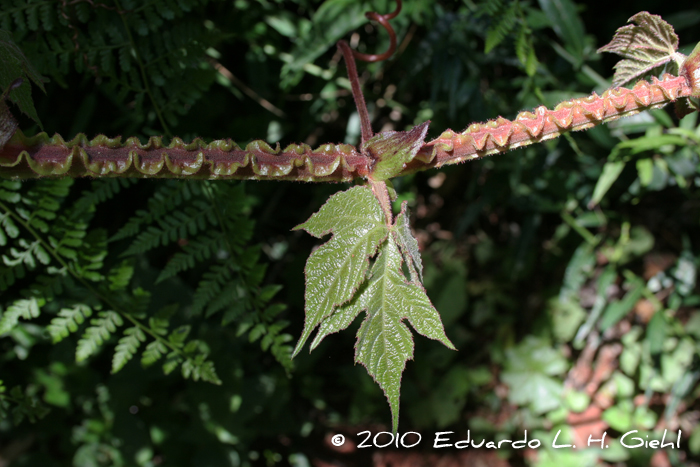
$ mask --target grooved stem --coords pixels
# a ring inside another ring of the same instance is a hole
[[[198,139],[188,144],[175,137],[169,146],[164,146],[159,138],[151,138],[147,144],[142,144],[134,137],[125,141],[99,136],[89,141],[83,134],[66,143],[59,135],[50,138],[44,133],[28,138],[18,131],[0,150],[0,177],[31,178],[46,176],[97,177],[210,178],[273,180],[291,180],[313,182],[337,182],[369,177],[374,160],[350,145],[324,145],[314,150],[306,145],[290,145],[283,149],[272,147],[261,141],[254,141],[242,149],[228,139],[206,143]],[[595,95],[563,102],[551,110],[540,107],[531,112],[522,112],[512,121],[501,118],[470,126],[460,134],[448,129],[436,139],[425,144],[399,175],[475,159],[558,137],[565,132],[585,129],[648,109],[657,108],[681,98],[691,96],[693,91],[686,77],[666,75],[660,80],[654,78],[650,84],[642,80],[631,89],[615,88],[608,90],[601,96]]]
[[[427,168],[457,163],[503,152],[558,137],[566,132],[582,130],[623,117],[633,115],[645,110],[661,107],[680,98],[692,96],[692,89],[686,78],[665,74],[662,79],[652,78],[652,84],[641,80],[632,89],[622,88],[613,88],[605,91],[601,97],[594,93],[587,97],[574,99],[560,103],[552,111],[543,106],[537,108],[532,112],[522,112],[512,121],[500,117],[483,123],[471,124],[462,134],[448,130],[434,140],[427,143],[423,146],[416,157],[402,174],[410,173]]]

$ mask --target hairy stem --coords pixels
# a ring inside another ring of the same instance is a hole
[[[381,206],[385,216],[387,226],[391,226],[393,223],[393,217],[391,209],[391,202],[388,190],[387,184],[383,181],[377,181],[370,178],[369,182],[371,190],[375,196],[378,200]]]
[[[283,180],[315,182],[336,182],[368,177],[376,160],[349,145],[324,145],[314,150],[303,144],[274,148],[261,141],[255,141],[242,148],[229,140],[220,140],[209,143],[197,139],[188,144],[175,137],[167,147],[159,138],[152,138],[144,145],[135,137],[125,141],[99,136],[89,141],[83,134],[66,143],[59,135],[50,138],[44,133],[28,138],[18,131],[0,150],[0,176],[25,179],[46,176],[99,177],[127,177]],[[652,83],[640,81],[631,89],[614,87],[602,94],[562,102],[552,110],[540,107],[531,112],[522,112],[512,121],[502,118],[470,126],[460,134],[449,130],[423,146],[413,160],[407,163],[400,175],[475,159],[555,138],[567,132],[587,129],[599,124],[662,106],[693,94],[693,89],[685,76],[675,77],[667,74],[660,80],[653,78]],[[367,109],[362,104],[357,109]]]
[[[351,84],[352,92],[353,96],[360,119],[361,127],[362,145],[373,137],[373,133],[371,123],[362,91],[352,50],[346,41],[340,40],[337,45],[343,55],[346,65],[348,73],[348,77]]]
[[[462,134],[448,130],[434,140],[423,146],[416,157],[402,174],[414,172],[418,170],[471,160],[507,151],[558,137],[567,132],[583,130],[646,110],[661,107],[680,98],[691,96],[692,90],[687,79],[666,74],[662,79],[652,78],[652,84],[641,80],[632,89],[622,88],[613,88],[605,91],[601,97],[594,93],[587,97],[562,102],[552,110],[542,106],[531,112],[522,112],[512,121],[500,117],[484,123],[471,124]]]

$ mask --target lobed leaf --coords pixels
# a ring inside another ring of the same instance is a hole
[[[672,27],[659,16],[644,12],[640,12],[630,18],[627,22],[634,22],[634,25],[628,25],[618,29],[610,43],[598,49],[598,53],[605,52],[615,53],[626,58],[616,64],[613,85],[618,87],[637,79],[649,73],[654,69],[672,61],[682,61],[682,55],[676,52],[679,40]]]
[[[411,282],[417,283],[422,283],[423,268],[418,243],[411,231],[408,213],[407,212],[407,202],[403,201],[401,211],[397,217],[395,223],[395,228],[392,232],[411,274]]]
[[[415,157],[423,144],[430,122],[427,121],[407,131],[389,131],[377,134],[363,145],[363,152],[368,152],[376,162],[371,170],[371,179],[376,180],[387,180],[399,174]]]
[[[369,258],[374,255],[378,247],[385,239],[390,231],[378,201],[368,187],[357,186],[334,195],[306,222],[296,227],[295,230],[302,228],[315,237],[319,237],[333,232],[333,238],[313,252],[307,261],[306,268],[305,312],[306,316],[304,330],[292,355],[298,353],[314,329],[339,306],[349,301],[365,277],[369,264]]]
[[[422,286],[412,283],[407,283],[401,271],[402,256],[392,235],[380,248],[380,252],[371,272],[370,280],[355,304],[355,309],[359,312],[361,307],[367,310],[367,315],[358,332],[357,337],[355,360],[365,366],[368,372],[382,388],[391,406],[393,431],[396,432],[398,425],[401,375],[405,367],[406,361],[413,358],[413,338],[403,320],[407,319],[418,333],[441,342],[450,349],[455,349],[445,334],[443,326],[437,310],[433,307]]]
[[[369,280],[364,284],[355,298],[347,305],[340,307],[320,324],[318,333],[310,346],[313,350],[327,335],[347,328],[361,311],[367,311],[367,315],[357,334],[355,361],[364,365],[369,373],[384,391],[391,408],[393,429],[396,433],[398,422],[401,375],[405,367],[406,361],[413,358],[413,339],[410,331],[402,320],[407,319],[419,334],[441,342],[449,348],[455,349],[446,335],[439,315],[427,296],[423,287],[417,282],[407,282],[402,272],[402,256],[395,236],[391,235],[380,247],[378,256],[371,270]]]

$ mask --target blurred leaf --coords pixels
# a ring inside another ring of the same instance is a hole
[[[693,429],[690,435],[689,442],[688,440],[689,445],[689,449],[692,454],[696,455],[700,455],[700,425],[696,425]]]
[[[648,324],[646,339],[649,344],[650,352],[652,356],[659,355],[662,351],[664,342],[666,337],[667,331],[666,317],[663,311],[657,311]]]
[[[622,432],[628,431],[632,428],[634,406],[631,400],[622,400],[616,405],[605,410],[602,415],[602,419],[609,424],[612,429]]]
[[[573,390],[566,392],[565,400],[568,407],[571,411],[579,413],[585,411],[589,406],[591,401],[590,396],[584,392],[581,392]]]
[[[7,90],[13,82],[19,78],[25,78],[25,81],[9,93],[10,100],[17,104],[22,112],[41,126],[31,95],[31,87],[29,79],[43,91],[46,92],[44,88],[42,76],[38,73],[19,47],[15,43],[10,32],[0,29],[0,90],[3,91]]]
[[[591,209],[595,206],[598,205],[609,189],[619,176],[624,168],[625,163],[621,161],[607,161],[604,166],[602,173],[596,184],[591,200],[589,203],[589,209]]]
[[[363,1],[359,2],[355,0],[326,0],[316,11],[311,20],[312,26],[308,32],[297,38],[289,60],[281,69],[281,86],[287,90],[297,84],[302,79],[304,66],[311,63],[347,34],[367,22],[364,13],[371,9],[368,4]]]
[[[555,338],[558,342],[569,342],[574,336],[587,315],[586,313],[577,302],[573,301],[562,302],[562,300],[554,299],[549,302],[549,307],[553,322],[553,331]]]
[[[559,295],[559,300],[563,302],[574,300],[578,295],[580,289],[592,272],[596,262],[595,255],[594,246],[589,243],[583,243],[578,246],[570,260],[565,271],[562,286]]]
[[[638,277],[633,280],[626,283],[631,286],[622,299],[611,302],[605,310],[599,324],[599,329],[603,332],[621,320],[632,308],[641,297],[644,290],[644,284]]]
[[[640,182],[643,187],[647,187],[651,183],[653,174],[653,160],[648,158],[638,159],[636,164],[639,176]]]
[[[583,61],[583,52],[585,45],[585,30],[582,22],[577,12],[576,5],[569,0],[538,0],[539,5],[546,14],[552,28],[555,32],[563,41],[569,52],[573,54],[575,59],[580,63]]]
[[[529,336],[519,345],[506,351],[506,370],[501,375],[502,381],[509,386],[508,398],[511,403],[521,405],[528,405],[536,414],[542,414],[559,406],[563,389],[563,385],[561,381],[552,377],[563,373],[568,365],[567,360],[544,339]]]

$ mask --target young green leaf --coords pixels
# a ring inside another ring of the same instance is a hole
[[[340,308],[322,323],[311,347],[315,348],[326,335],[343,329],[349,325],[359,313],[366,310],[367,315],[358,332],[356,346],[355,361],[364,365],[369,373],[381,387],[389,402],[392,413],[392,425],[395,433],[398,426],[399,404],[401,376],[407,360],[413,359],[413,340],[410,330],[402,321],[406,318],[418,333],[424,336],[441,342],[450,349],[455,349],[445,334],[438,311],[433,307],[422,286],[416,282],[408,283],[402,272],[402,256],[394,236],[390,235],[380,247],[378,256],[372,268],[368,282],[361,288],[357,297],[347,305]]]
[[[626,58],[615,65],[614,86],[620,86],[642,77],[657,68],[673,60],[679,64],[683,61],[684,56],[676,51],[678,47],[678,38],[671,25],[666,22],[659,16],[644,12],[640,12],[630,18],[627,22],[634,22],[636,25],[628,25],[618,29],[610,43],[598,49],[598,53],[605,52],[615,53]]]
[[[381,207],[369,187],[358,186],[334,195],[306,222],[294,228],[303,229],[318,238],[333,232],[333,238],[312,253],[307,262],[305,270],[306,279],[305,302],[305,327],[293,354],[298,353],[313,330],[339,306],[349,301],[365,277],[369,264],[369,259],[388,235],[389,228]]]
[[[396,219],[395,228],[392,232],[411,274],[411,282],[418,283],[422,283],[423,267],[418,244],[411,231],[407,209],[407,202],[403,201],[401,211]]]
[[[413,159],[422,146],[429,126],[429,121],[417,126],[408,131],[390,131],[377,134],[363,145],[363,150],[368,151],[376,162],[371,172],[371,179],[381,181],[389,179],[395,176],[405,168],[407,163]]]
[[[620,175],[625,167],[625,162],[617,160],[609,160],[604,166],[601,175],[596,184],[592,198],[588,205],[590,209],[599,204],[602,199],[607,192]]]

